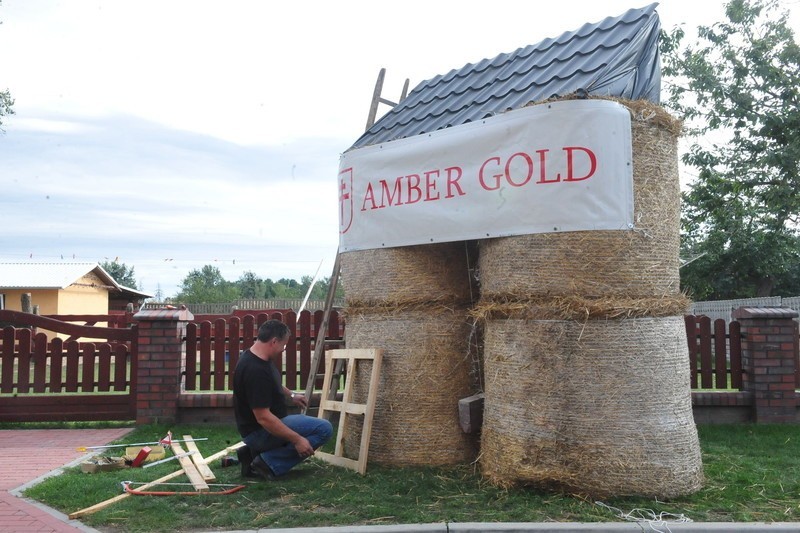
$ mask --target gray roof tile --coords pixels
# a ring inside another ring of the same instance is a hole
[[[401,102],[387,113],[359,138],[351,149],[425,133],[478,120],[557,95],[569,95],[582,88],[589,94],[635,99],[647,99],[657,103],[660,99],[660,61],[657,48],[660,22],[655,10],[658,4],[654,3],[643,8],[632,9],[617,17],[608,17],[597,23],[584,25],[576,31],[568,32],[490,59],[485,59],[422,82]]]

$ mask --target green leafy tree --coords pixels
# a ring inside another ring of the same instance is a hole
[[[175,296],[174,301],[184,303],[227,303],[236,300],[239,296],[239,290],[235,283],[226,281],[217,267],[206,265],[201,270],[193,269],[182,281],[179,293]]]
[[[118,284],[129,288],[138,289],[139,286],[135,276],[134,267],[128,267],[126,264],[115,261],[114,262],[106,261],[99,264]]]
[[[246,271],[242,275],[236,283],[238,287],[241,299],[258,299],[265,298],[266,287],[264,281],[251,271]]]
[[[683,197],[682,254],[696,259],[681,269],[682,284],[695,299],[718,299],[769,295],[777,287],[792,293],[800,293],[800,286],[796,285],[800,263],[798,228],[800,202],[800,51],[787,21],[787,13],[779,12],[776,0],[732,0],[725,5],[726,21],[698,29],[698,43],[682,47],[684,32],[680,27],[662,36],[661,48],[665,75],[670,82],[668,106],[685,119],[692,145],[683,157],[683,162],[698,169],[697,177]]]

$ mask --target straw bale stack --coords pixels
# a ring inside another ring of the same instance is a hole
[[[341,257],[341,273],[348,306],[394,308],[418,305],[426,306],[433,301],[448,306],[466,303],[471,301],[470,284],[464,243],[455,242],[415,246],[366,250],[343,253]]]
[[[457,400],[473,393],[470,386],[470,362],[465,348],[470,326],[465,320],[465,308],[451,311],[435,311],[417,310],[396,314],[387,313],[347,315],[347,347],[381,347],[384,352],[368,460],[379,464],[401,466],[446,465],[467,462],[475,458],[478,445],[477,438],[463,433],[458,422]],[[358,455],[362,424],[356,422],[345,429],[345,454],[354,457]],[[369,375],[369,365],[364,365],[363,372],[354,378],[356,402],[364,402],[366,397],[366,379]]]
[[[419,246],[349,252],[342,255],[342,278],[346,296],[347,348],[382,348],[384,352],[368,461],[388,465],[433,465],[456,464],[474,459],[477,449],[477,439],[463,433],[458,422],[458,400],[473,393],[470,374],[468,309],[471,295],[465,243],[444,243]],[[346,456],[358,456],[362,425],[356,421],[344,429]],[[369,371],[368,364],[364,364],[364,372],[352,377],[356,402],[365,402]]]
[[[629,107],[632,117],[634,211],[634,229],[627,231],[599,231],[519,236],[480,242],[481,301],[471,312],[485,321],[484,367],[485,379],[484,425],[481,440],[481,462],[484,475],[498,485],[532,484],[558,487],[599,496],[640,495],[671,497],[696,491],[702,484],[702,463],[692,414],[687,352],[682,317],[689,303],[679,289],[679,182],[676,155],[680,125],[658,106],[644,102],[620,102]]]
[[[481,453],[482,472],[494,483],[502,486],[529,484],[592,494],[597,497],[633,495],[667,498],[698,491],[703,479],[699,445],[692,415],[684,324],[681,317],[612,320],[564,321],[509,319],[488,321],[485,340],[486,396]]]
[[[597,231],[533,234],[482,241],[480,250],[481,296],[485,299],[515,295],[531,296],[577,294],[587,297],[633,297],[679,293],[679,243],[680,201],[677,149],[677,126],[668,120],[660,107],[637,102],[637,112],[632,121],[634,206],[635,229],[631,231]]]

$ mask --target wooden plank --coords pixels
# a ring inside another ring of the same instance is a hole
[[[197,331],[198,327],[196,323],[188,323],[186,327],[185,356],[185,375],[184,382],[185,390],[190,391],[196,390],[197,382],[198,335]]]
[[[66,356],[66,377],[65,392],[78,392],[78,379],[80,362],[79,343],[72,341],[67,343],[66,344],[67,353]]]
[[[320,407],[326,410],[333,410],[341,412],[346,412],[347,414],[362,415],[366,414],[366,404],[354,404],[347,402],[321,399]]]
[[[195,452],[190,457],[198,471],[205,481],[215,481],[216,477],[209,467],[206,461],[202,456],[195,442],[190,439],[194,438],[190,435],[183,435],[183,439],[187,441],[185,443],[186,447],[189,452]]]
[[[200,324],[199,351],[200,369],[199,386],[197,390],[210,390],[211,382],[211,322],[204,321]]]
[[[5,393],[11,393],[13,390],[13,384],[15,359],[16,330],[11,327],[4,327],[2,330],[2,351],[0,354],[0,372],[3,374],[0,377],[0,392]]]
[[[95,351],[95,344],[88,343],[83,345],[82,362],[82,379],[80,385],[82,392],[89,393],[94,392]]]
[[[321,325],[317,333],[314,352],[310,362],[310,366],[306,382],[305,395],[308,407],[311,403],[311,397],[313,393],[317,376],[324,351],[326,330],[327,330],[331,314],[340,272],[340,255],[338,249],[329,283],[328,292],[326,296],[323,320]],[[303,409],[304,414],[308,408],[307,407]],[[323,386],[323,391],[329,390]],[[327,397],[324,393],[321,397]]]
[[[208,485],[192,461],[187,455],[183,457],[179,457],[178,459],[185,474],[196,491],[201,492],[205,492],[209,490]],[[172,442],[170,446],[174,454],[178,456],[186,453],[180,443]]]
[[[119,343],[114,350],[114,368],[113,389],[120,392],[127,390],[127,377],[128,347]]]
[[[111,346],[106,343],[99,344],[97,372],[97,392],[107,392],[110,390],[111,380]]]
[[[3,409],[0,413],[0,422],[14,422],[83,421],[120,420],[135,420],[135,413],[131,409],[131,394],[116,394],[112,395],[94,394],[69,395],[59,394],[48,394],[39,396],[30,396],[24,395],[2,398]]]
[[[31,326],[77,337],[93,339],[103,339],[121,341],[129,341],[133,339],[133,334],[130,329],[118,328],[112,328],[89,326],[82,326],[68,323],[63,321],[36,315],[7,310],[0,310],[0,322],[4,322],[12,324],[16,326]]]
[[[697,388],[697,342],[696,319],[694,315],[685,315],[684,320],[686,329],[690,368],[690,386],[693,390]]]
[[[335,442],[335,450],[333,454],[321,453],[314,454],[321,459],[335,465],[350,468],[364,475],[366,471],[370,438],[380,376],[380,370],[383,350],[377,349],[351,349],[349,350],[331,350],[327,352],[323,387],[318,414],[318,418],[325,418],[329,411],[337,411],[339,415],[339,422]],[[353,460],[343,456],[343,442],[349,416],[363,416],[362,432],[358,460]],[[366,405],[353,402],[353,384],[357,361],[372,360],[372,371],[370,375]],[[341,402],[328,400],[333,384],[334,361],[347,361],[347,378]]]
[[[376,350],[373,359],[373,363],[367,402],[367,409],[363,425],[358,468],[358,472],[363,475],[366,471],[367,465],[367,459],[372,429],[372,425],[377,398],[378,386],[380,379],[380,374],[383,350]]]
[[[334,465],[348,468],[355,471],[359,471],[359,461],[351,459],[338,455],[317,451],[313,456]]]
[[[701,384],[701,388],[706,389],[710,389],[713,387],[712,366],[711,339],[711,325],[710,318],[703,315],[700,319],[700,362]]]
[[[219,318],[214,323],[214,354],[213,371],[214,377],[213,386],[213,390],[218,391],[225,391],[225,367],[226,337],[225,332],[227,323],[225,319]]]
[[[734,321],[729,324],[730,365],[731,367],[731,388],[742,390],[742,361],[741,338],[741,327],[739,321]]]
[[[31,348],[32,342],[30,330],[21,330],[21,335],[18,342],[17,361],[17,393],[25,393],[29,392],[30,376],[30,368]]]
[[[126,498],[132,495],[127,492],[89,507],[80,510],[67,515],[71,519],[76,519],[98,511]],[[157,479],[138,488],[138,490],[145,490],[157,485],[168,481],[184,474],[182,469]],[[229,447],[228,447],[205,459],[207,463],[212,462],[245,445],[241,442]]]
[[[228,320],[229,335],[228,333],[228,343],[229,357],[228,366],[228,376],[227,380],[228,384],[228,389],[232,391],[235,370],[241,351],[241,343],[240,339],[241,331],[241,318],[234,316]]]
[[[47,363],[47,336],[43,333],[37,333],[34,338],[32,359],[33,367],[33,393],[42,393],[46,391]]]
[[[59,338],[54,338],[51,344],[50,365],[49,374],[50,372],[50,393],[56,393],[61,392],[62,386],[62,369],[65,356],[63,352],[63,341]]]
[[[725,334],[726,325],[725,320],[721,319],[714,320],[714,357],[716,389],[728,389],[728,383],[727,358],[726,333]]]

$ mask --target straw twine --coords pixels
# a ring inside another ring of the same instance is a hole
[[[470,327],[466,319],[465,308],[447,312],[409,311],[403,314],[395,313],[347,314],[347,348],[380,348],[384,349],[368,461],[379,464],[401,466],[444,465],[461,463],[474,459],[477,449],[477,438],[462,432],[458,422],[458,400],[470,395],[470,360],[467,347]],[[345,455],[355,458],[359,451],[362,422],[352,416],[354,422],[343,428]],[[354,401],[361,403],[366,401],[367,382],[371,368],[370,363],[362,365],[362,370],[353,379]]]
[[[574,491],[598,497],[637,495],[668,498],[694,492],[701,487],[703,478],[699,444],[692,414],[687,348],[682,317],[666,317],[617,320],[562,321],[488,320],[485,333],[485,403],[481,450],[482,473],[494,483],[503,486],[526,484]]]
[[[418,306],[433,302],[440,302],[446,305],[466,304],[471,301],[470,282],[465,245],[462,241],[403,247],[366,250],[343,253],[341,257],[341,274],[347,305],[387,307],[387,302],[394,306],[414,305]]]
[[[680,124],[659,107],[651,103],[618,101],[631,109],[632,119],[634,209],[635,229],[628,231],[595,231],[534,234],[481,241],[480,257],[481,293],[483,299],[491,299],[498,295],[517,294],[530,296],[579,294],[586,297],[645,297],[679,293],[679,237],[680,205],[677,146]]]
[[[482,300],[470,310],[470,315],[480,320],[506,318],[514,318],[548,320],[567,320],[608,319],[675,316],[684,314],[689,310],[690,300],[683,294],[633,298],[617,297],[595,298],[588,298],[578,295],[523,298],[517,295],[500,295],[491,300]]]

